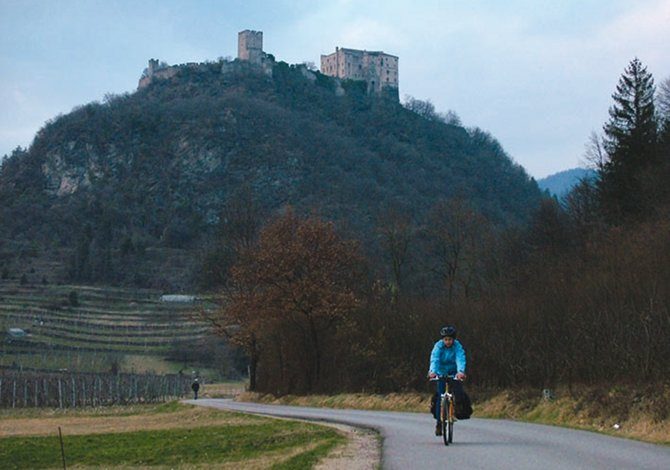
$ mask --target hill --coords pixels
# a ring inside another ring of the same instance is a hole
[[[50,257],[63,248],[64,276],[84,281],[156,286],[152,272],[162,272],[163,263],[174,271],[175,259],[188,258],[179,274],[163,277],[168,288],[186,288],[190,281],[185,272],[198,269],[193,255],[199,252],[220,226],[222,207],[245,187],[267,215],[288,204],[303,212],[313,211],[338,222],[374,249],[376,219],[392,207],[420,220],[440,198],[463,197],[494,223],[502,226],[524,223],[542,196],[535,182],[512,161],[493,137],[479,129],[469,130],[416,114],[392,100],[367,96],[362,82],[341,81],[279,61],[270,75],[239,61],[206,64],[197,68],[183,67],[170,79],[158,80],[132,94],[109,97],[102,103],[89,103],[45,124],[28,150],[18,149],[3,162],[0,171],[0,261],[15,277],[21,268],[12,253],[30,253],[34,256]]]
[[[581,168],[575,168],[556,173],[536,181],[541,190],[545,191],[549,191],[549,193],[560,198],[566,196],[574,186],[584,179],[592,179],[596,177],[596,172],[593,170]]]

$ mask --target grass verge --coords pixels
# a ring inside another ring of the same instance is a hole
[[[624,437],[657,444],[670,445],[670,385],[616,386],[587,386],[552,390],[552,399],[544,399],[540,390],[522,389],[483,393],[476,408],[477,415],[483,417],[512,419],[537,423],[555,425],[597,432],[620,437]]]
[[[107,414],[92,410],[88,413],[81,411],[74,415],[66,413],[32,416],[4,414],[3,421],[7,437],[0,438],[0,461],[7,469],[44,468],[58,466],[61,460],[58,425],[63,429],[67,466],[113,467],[166,466],[174,468],[185,467],[245,467],[294,469],[309,467],[335,447],[345,442],[346,438],[333,429],[309,423],[271,419],[171,403],[167,405],[143,408],[138,406],[123,411],[121,407]]]
[[[575,428],[664,445],[670,445],[670,384],[641,387],[603,386],[586,386],[553,390],[553,399],[544,400],[542,391],[537,389],[491,390],[467,389],[473,401],[474,417],[508,419]],[[238,396],[237,400],[301,406],[413,412],[428,413],[431,393],[351,394],[297,396],[291,395],[280,397],[246,392]]]

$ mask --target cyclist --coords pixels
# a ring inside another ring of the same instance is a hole
[[[444,327],[440,331],[441,339],[435,343],[431,355],[428,376],[432,379],[438,376],[454,376],[457,380],[453,382],[452,389],[457,401],[463,396],[462,381],[466,379],[466,356],[464,348],[456,338],[457,332],[454,326],[449,325]],[[439,436],[443,433],[440,424],[440,401],[438,398],[434,411],[434,416],[437,420],[437,424],[435,430],[435,435]],[[437,381],[437,393],[441,394],[445,392],[446,385],[445,381]]]

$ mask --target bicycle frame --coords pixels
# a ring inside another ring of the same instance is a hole
[[[445,381],[445,392],[440,394],[440,422],[444,444],[448,445],[453,442],[453,427],[455,420],[455,413],[454,396],[451,390],[451,383],[456,379],[451,376],[438,376],[430,381]]]

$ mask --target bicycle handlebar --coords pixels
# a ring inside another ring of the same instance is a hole
[[[454,380],[463,381],[462,379],[458,379],[455,375],[448,375],[444,376],[436,375],[435,377],[431,378],[429,378],[429,381],[437,381],[441,380],[450,379]]]

